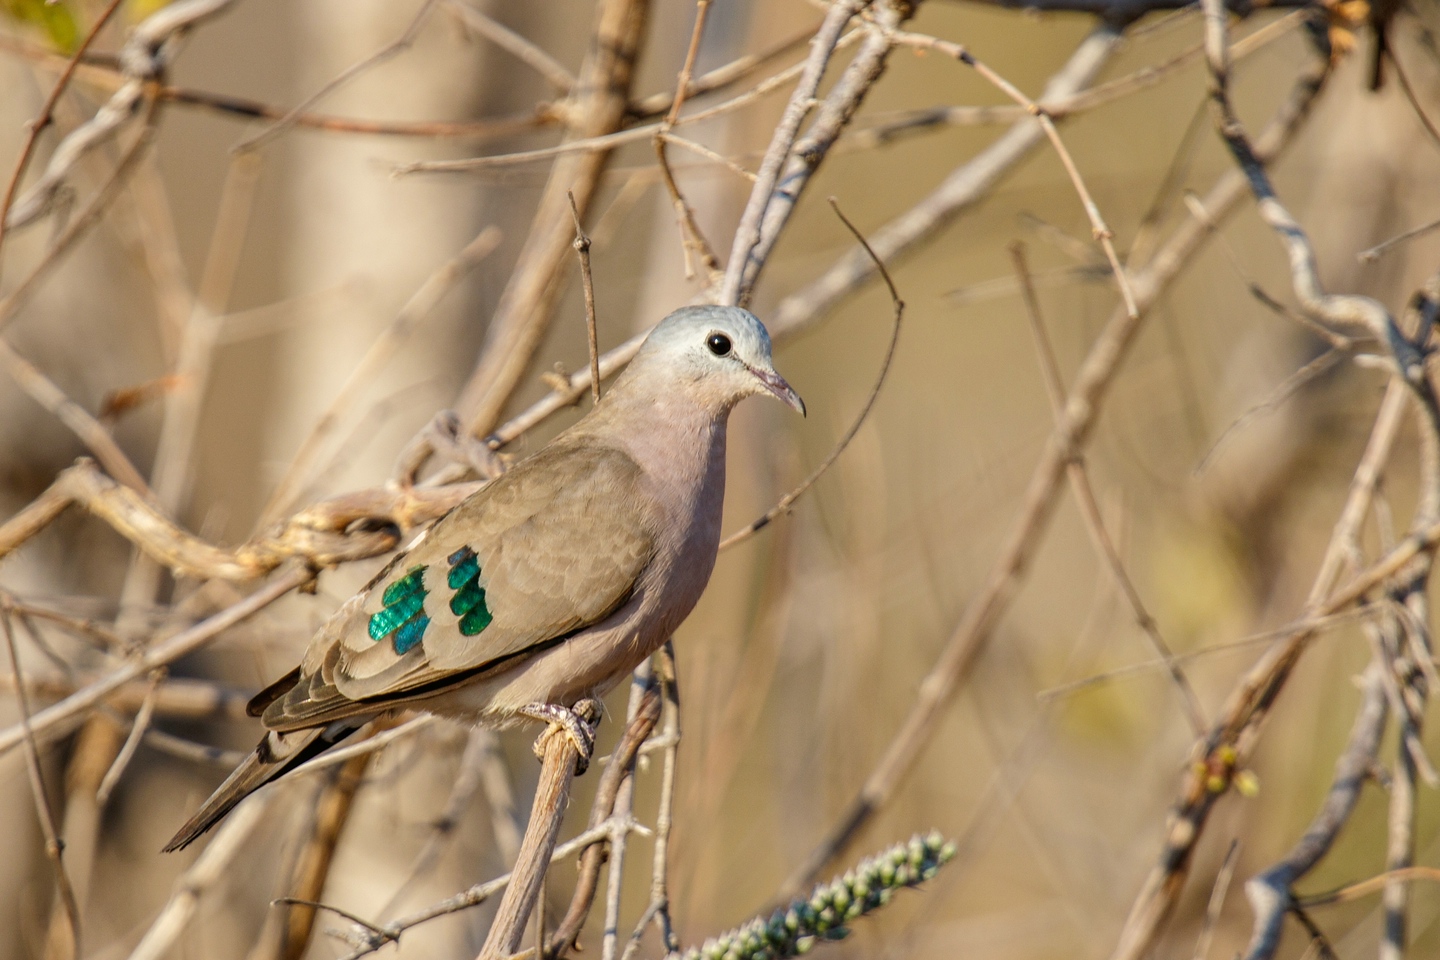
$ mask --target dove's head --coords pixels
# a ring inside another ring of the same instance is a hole
[[[628,368],[627,377],[642,377],[654,372],[678,380],[703,403],[725,411],[745,397],[763,393],[772,395],[804,415],[806,405],[773,366],[769,334],[759,319],[747,310],[730,306],[700,305],[683,307],[670,314],[655,327]]]

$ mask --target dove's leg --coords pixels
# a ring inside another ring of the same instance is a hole
[[[537,757],[543,758],[545,739],[561,730],[573,743],[579,755],[576,767],[576,775],[583,774],[588,767],[594,748],[594,724],[602,714],[599,702],[588,698],[577,702],[572,708],[557,704],[545,703],[530,704],[517,710],[518,714],[550,724],[551,728],[543,733],[536,741],[534,748]]]

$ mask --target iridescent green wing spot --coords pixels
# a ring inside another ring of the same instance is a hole
[[[477,556],[469,547],[463,547],[447,558],[450,565],[447,581],[449,588],[454,592],[449,602],[450,610],[459,618],[459,629],[463,636],[475,636],[489,625],[493,618],[486,604],[484,588],[479,585],[480,568]]]
[[[382,609],[370,617],[368,631],[371,639],[378,642],[391,636],[395,652],[402,655],[419,644],[431,620],[424,612],[423,604],[427,594],[422,580],[426,566],[418,565],[411,568],[404,576],[388,585],[382,596]]]

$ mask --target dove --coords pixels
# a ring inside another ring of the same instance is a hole
[[[565,729],[585,761],[593,748],[591,729],[581,718],[598,698],[658,649],[689,614],[707,585],[717,557],[725,479],[726,427],[731,408],[750,395],[771,394],[804,415],[804,402],[773,366],[769,334],[755,315],[736,307],[688,305],[658,323],[617,381],[581,420],[446,513],[322,625],[298,666],[255,696],[247,708],[267,730],[256,749],[177,832],[165,851],[183,848],[205,833],[250,793],[326,750],[376,718],[405,708],[499,729],[531,718]]]

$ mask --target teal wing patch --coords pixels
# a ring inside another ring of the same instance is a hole
[[[420,643],[431,620],[425,613],[424,605],[427,595],[423,579],[426,565],[417,565],[410,568],[404,576],[389,585],[382,596],[383,608],[369,618],[368,632],[371,639],[378,642],[390,637],[396,654],[402,655]]]
[[[447,585],[454,592],[449,602],[450,611],[459,619],[458,625],[463,636],[474,636],[484,630],[494,619],[486,603],[485,589],[480,585],[480,567],[478,557],[470,547],[466,546],[456,551],[447,558],[450,565],[450,570],[447,577]]]

